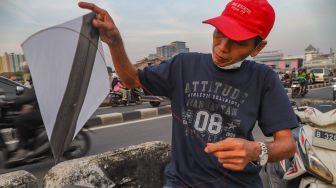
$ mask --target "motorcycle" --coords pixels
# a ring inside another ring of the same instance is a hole
[[[283,82],[284,87],[286,88],[290,88],[292,85],[292,80],[290,79],[284,79]]]
[[[300,90],[301,88],[299,79],[295,78],[292,79],[291,92],[291,96],[292,98],[303,97],[308,93],[308,91],[307,86],[302,94],[301,92],[300,94]]]
[[[284,160],[277,163],[271,163],[267,164],[266,169],[269,179],[270,187],[286,187],[305,188],[309,187],[324,188],[336,188],[336,158],[336,119],[335,115],[336,111],[336,103],[329,102],[323,103],[312,104],[305,106],[298,107],[295,102],[292,102],[295,114],[296,114],[301,126],[291,131],[293,135],[297,146],[297,150],[293,158]]]
[[[9,159],[14,155],[18,148],[14,141],[18,139],[16,135],[16,129],[13,123],[14,119],[21,113],[11,109],[7,102],[1,101],[0,104],[0,132],[5,132],[2,130],[10,130],[11,135],[14,139],[9,140],[5,138],[3,134],[0,134],[0,168],[12,168],[23,165],[34,163],[48,158],[52,158],[52,154],[47,134],[45,129],[43,125],[41,125],[31,131],[32,134],[28,142],[31,152],[28,153],[23,160],[13,162],[9,162]],[[89,150],[91,142],[89,136],[87,132],[82,131],[78,133],[78,134],[67,149],[65,151],[63,155],[64,159],[72,159],[82,157],[86,155]]]
[[[120,92],[112,91],[111,93],[110,91],[110,95],[109,93],[110,97],[109,104],[113,107],[114,107],[121,105],[125,105],[126,107],[127,103],[127,100],[122,100],[122,93]]]
[[[113,107],[121,105],[134,104],[141,104],[144,102],[148,102],[154,107],[156,107],[160,105],[163,100],[161,97],[149,95],[145,95],[143,91],[140,89],[135,88],[130,90],[130,94],[127,99],[128,100],[122,100],[122,93],[120,92],[111,91],[110,94],[110,99],[109,104]]]
[[[336,77],[335,77],[331,79],[332,89],[333,87],[333,94],[332,92],[333,97],[333,101],[335,101],[336,99]]]

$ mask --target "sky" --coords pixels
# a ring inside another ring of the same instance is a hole
[[[156,47],[168,44],[174,41],[185,41],[192,52],[203,52],[207,53],[211,52],[213,27],[201,22],[205,20],[220,15],[225,6],[230,1],[226,0],[115,0],[87,0],[107,10],[114,20],[118,28],[122,35],[128,55],[133,63],[147,56],[151,53],[155,53]],[[268,44],[264,51],[282,50],[285,55],[300,55],[304,54],[304,50],[310,43],[324,53],[329,53],[330,47],[336,51],[336,0],[269,0],[276,12],[276,21],[273,30],[267,39]],[[41,30],[70,20],[82,16],[90,11],[81,9],[77,6],[78,0],[0,0],[0,56],[7,52],[23,53],[20,44],[31,35]],[[108,62],[111,63],[111,56],[106,48],[104,53]]]

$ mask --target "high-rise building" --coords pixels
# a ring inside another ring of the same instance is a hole
[[[19,64],[19,60],[17,55],[13,53],[10,53],[9,56],[9,60],[11,68],[11,72],[16,72],[20,71],[19,68],[20,67]]]
[[[3,72],[11,72],[9,61],[9,58],[7,53],[6,52],[2,58],[3,64]]]
[[[174,46],[168,45],[163,45],[165,46],[157,47],[157,53],[159,57],[163,57],[165,59],[171,58],[176,52],[176,50]]]
[[[165,59],[168,59],[180,53],[185,53],[189,52],[189,48],[186,47],[186,42],[178,41],[174,41],[176,42],[172,42],[170,45],[166,45],[159,47],[157,47],[157,56],[161,57]]]
[[[0,57],[0,73],[4,72],[3,61],[2,59],[4,58],[1,56]]]
[[[21,63],[25,60],[24,55],[20,54],[10,53],[11,54],[5,53],[4,56],[1,57],[1,61],[0,65],[2,69],[0,69],[0,72],[16,72],[21,71],[20,64]]]
[[[25,58],[23,54],[19,54],[18,56],[20,64],[21,63],[25,61]]]
[[[189,52],[189,48],[186,47],[186,42],[180,41],[174,41],[168,45],[164,45],[156,48],[156,53],[154,54],[149,54],[148,56],[141,60],[136,62],[135,66],[140,69],[151,65],[158,64],[164,60],[166,60],[180,53],[185,53]]]
[[[175,47],[177,53],[185,53],[189,52],[189,48],[186,47],[186,42],[179,41],[175,41],[170,44],[170,45]]]

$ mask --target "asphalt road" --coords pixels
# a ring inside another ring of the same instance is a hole
[[[293,101],[299,102],[303,99],[313,99],[328,100],[332,100],[333,87],[325,87],[324,88],[320,88],[310,89],[307,94],[304,98],[298,98],[292,99],[290,94],[288,94],[290,100],[295,100]]]
[[[164,141],[170,144],[171,136],[171,116],[163,116],[154,118],[116,124],[99,128],[95,128],[94,134],[91,134],[92,144],[88,155],[92,155],[119,148],[151,141]],[[53,165],[52,159],[42,162],[13,169],[8,170],[0,169],[0,174],[21,169],[31,172],[39,179],[40,185],[42,185],[42,179],[44,175]],[[306,98],[329,100],[332,100],[332,88],[328,87],[329,88],[315,89],[310,90]],[[146,108],[148,104],[142,104],[144,105],[121,107],[116,107],[111,109],[107,108],[98,110],[102,113],[110,110],[115,111],[122,112],[122,110],[133,110],[137,108]],[[257,126],[253,131],[256,140],[265,140],[265,138]],[[295,101],[299,101],[301,99],[295,99]]]
[[[308,93],[305,98],[319,99],[326,100],[332,100],[333,88],[331,87],[324,87],[326,88],[316,89],[311,89]]]

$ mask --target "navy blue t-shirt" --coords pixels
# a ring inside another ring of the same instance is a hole
[[[217,142],[229,137],[253,140],[252,130],[257,120],[263,133],[268,136],[279,130],[297,127],[297,121],[288,98],[278,77],[268,66],[245,60],[239,69],[229,70],[220,69],[213,63],[211,54],[191,53],[184,53],[176,56],[171,59],[160,64],[151,66],[139,71],[139,76],[143,87],[146,92],[151,94],[170,97],[171,101],[173,120],[172,145],[172,159],[165,169],[165,174],[168,184],[173,187],[212,187],[217,188],[230,187],[263,187],[259,175],[260,168],[249,163],[243,171],[231,171],[224,168],[213,154],[204,153],[205,144]]]

